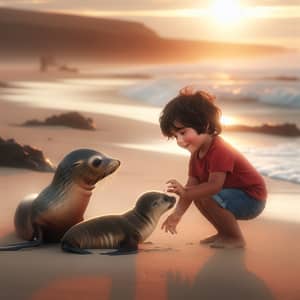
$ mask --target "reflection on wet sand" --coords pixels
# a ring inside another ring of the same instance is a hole
[[[135,294],[136,272],[135,263],[136,259],[135,255],[129,255],[121,257],[100,256],[98,251],[91,255],[82,256],[62,253],[58,245],[51,246],[47,245],[38,249],[29,249],[16,252],[1,252],[2,262],[1,266],[3,270],[10,269],[9,273],[3,272],[0,273],[0,299],[31,299],[35,300],[60,299],[68,299],[77,300],[87,299],[91,300],[96,299],[109,299],[113,300],[122,299],[135,299]],[[27,272],[27,276],[23,277],[25,272]],[[32,257],[34,251],[34,261]],[[13,259],[14,263],[10,264]]]
[[[172,273],[168,274],[168,300],[187,299],[191,300],[196,299],[241,299],[246,300],[250,299],[269,300],[274,299],[271,292],[262,280],[253,273],[246,269],[245,262],[245,250],[237,250],[227,251],[217,250],[199,271],[192,283],[182,278],[180,273]]]

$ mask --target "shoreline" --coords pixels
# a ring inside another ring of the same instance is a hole
[[[120,96],[116,88],[111,87],[102,91],[104,96],[97,101],[101,108],[102,98],[107,99],[113,105],[126,105],[126,109],[140,106],[141,110],[133,113],[141,113],[144,107],[145,110],[155,111],[156,118],[152,114],[150,123],[144,122],[143,118],[134,119],[131,114],[128,118],[121,117],[122,112],[115,114],[108,114],[104,110],[102,114],[98,111],[94,113],[77,110],[85,116],[94,119],[97,126],[95,135],[100,134],[103,119],[107,130],[110,126],[114,136],[119,136],[117,139],[107,136],[105,142],[107,147],[122,151],[147,152],[158,155],[171,155],[175,159],[187,161],[188,154],[183,156],[178,154],[186,154],[181,149],[175,150],[179,147],[172,147],[172,141],[167,141],[161,135],[158,124],[154,121],[158,117],[160,107],[154,107],[146,103],[137,101],[124,96]],[[10,130],[15,133],[15,136],[5,135],[0,136],[5,139],[10,138],[14,138],[18,143],[26,144],[25,133],[33,131],[38,133],[37,147],[47,153],[48,149],[43,149],[45,139],[40,135],[45,132],[52,136],[47,137],[51,151],[55,146],[54,138],[56,130],[64,132],[71,130],[71,136],[76,136],[76,130],[70,128],[58,126],[28,127],[17,126],[30,119],[38,118],[42,119],[55,114],[59,114],[70,110],[67,108],[63,109],[60,107],[56,108],[38,107],[33,104],[12,101],[3,99],[0,94],[0,103],[2,110],[2,117],[3,123],[6,122]],[[292,194],[300,192],[300,183],[264,176],[269,190],[273,194],[290,193]],[[98,78],[87,74],[83,77],[79,74],[74,74],[70,77],[66,77],[60,72],[49,72],[40,77],[40,71],[26,73],[25,80],[26,81],[47,81],[50,83],[59,80]],[[225,131],[222,136],[229,139],[233,138],[237,143],[246,144],[242,136],[246,139],[256,138],[258,144],[265,143],[272,145],[272,136],[256,135],[256,133],[229,132]],[[131,124],[132,135],[125,138],[120,138],[120,136],[125,137],[126,130],[121,132],[117,132],[115,124]],[[10,122],[12,112],[20,121],[16,123]],[[79,130],[78,132],[93,137],[93,133]],[[62,158],[64,154],[54,156],[54,161]],[[25,75],[22,71],[16,77]],[[185,179],[185,172],[179,176]],[[24,118],[24,108],[28,117]],[[148,135],[151,133],[149,137],[144,137],[145,131]],[[0,72],[0,81],[4,74]],[[136,130],[136,123],[141,130]],[[230,109],[231,103],[228,109],[225,105],[225,110]],[[0,132],[5,132],[1,127]],[[300,218],[296,218],[299,223]],[[108,105],[107,110],[111,109]],[[155,129],[155,135],[152,134]],[[7,112],[5,108],[9,108]],[[135,135],[133,131],[137,131]],[[146,143],[152,140],[149,144]]]
[[[133,299],[182,299],[181,296],[191,299],[213,299],[213,297],[229,299],[257,299],[297,299],[299,295],[298,275],[300,270],[300,242],[295,238],[299,232],[300,224],[296,223],[264,218],[264,214],[251,222],[240,222],[247,241],[247,248],[243,251],[215,250],[198,244],[200,239],[213,233],[213,229],[198,212],[195,207],[191,207],[183,218],[176,236],[165,234],[159,227],[168,214],[162,217],[157,228],[148,240],[154,244],[141,245],[142,250],[139,254],[116,257],[100,256],[96,250],[93,255],[81,256],[63,253],[57,245],[45,245],[39,248],[0,253],[0,262],[5,272],[0,272],[0,297],[4,299],[48,299],[56,297],[67,299]],[[97,185],[84,218],[127,211],[133,206],[139,194],[151,189],[162,190],[166,181],[170,178],[176,178],[183,183],[186,179],[188,156],[122,147],[119,144],[150,144],[156,141],[167,142],[162,138],[158,125],[121,117],[95,113],[83,113],[84,117],[93,117],[98,129],[92,132],[61,127],[27,127],[11,126],[12,123],[21,123],[27,119],[47,117],[62,110],[27,106],[23,104],[4,101],[0,94],[0,135],[4,138],[15,138],[17,142],[33,145],[43,150],[46,156],[56,163],[72,149],[82,147],[95,148],[114,158],[121,160],[121,167],[117,172]],[[36,172],[22,169],[0,168],[0,189],[2,193],[0,216],[0,243],[13,242],[16,238],[13,232],[13,216],[16,205],[26,194],[39,191],[48,184],[53,174]],[[300,185],[266,178],[268,189],[270,193],[269,204],[273,201],[285,204],[285,198],[290,198],[289,206],[298,201]],[[112,92],[109,102],[122,103],[123,99],[117,98]]]
[[[87,72],[83,78],[79,73],[75,77],[55,78],[55,72],[50,74],[42,74],[42,80],[16,82],[16,88],[3,90],[6,100],[39,108],[50,109],[54,112],[67,111],[76,111],[86,114],[99,114],[145,122],[157,125],[162,107],[145,102],[143,97],[136,99],[127,95],[126,90],[145,85],[143,79],[125,76],[125,78],[105,78],[101,75],[99,79],[95,73],[90,78]],[[300,162],[297,158],[299,154],[299,138],[295,137],[290,138],[280,135],[251,132],[248,128],[258,128],[265,129],[266,126],[244,126],[247,130],[237,130],[231,131],[229,127],[239,124],[252,124],[255,119],[254,124],[261,120],[265,123],[283,124],[287,120],[294,123],[298,110],[288,109],[283,110],[278,107],[267,106],[266,104],[253,102],[239,105],[235,102],[220,99],[217,103],[222,109],[224,120],[222,136],[237,147],[236,148],[250,159],[254,165],[263,175],[295,183],[300,183]],[[176,154],[181,153],[177,147],[171,147],[171,143],[162,143],[162,138],[158,137],[155,142],[147,143],[121,143],[124,147]],[[279,131],[289,126],[267,126],[268,129]],[[144,92],[147,93],[148,82]],[[110,73],[105,69],[106,74]],[[29,75],[27,78],[33,77]]]

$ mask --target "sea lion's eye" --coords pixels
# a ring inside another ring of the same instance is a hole
[[[96,156],[92,157],[89,161],[89,163],[93,168],[97,168],[101,165],[102,161],[102,157],[98,156]]]
[[[101,165],[102,160],[100,158],[96,158],[92,161],[92,165],[97,168],[98,167]]]

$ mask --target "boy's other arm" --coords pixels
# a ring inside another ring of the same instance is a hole
[[[187,186],[185,188],[184,198],[188,199],[189,202],[192,202],[193,200],[205,197],[210,197],[213,195],[218,193],[222,188],[224,184],[226,177],[226,173],[224,172],[211,172],[209,175],[208,181],[200,184],[195,185]]]

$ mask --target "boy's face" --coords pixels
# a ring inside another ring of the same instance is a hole
[[[211,136],[210,135],[206,133],[202,133],[198,134],[196,130],[190,127],[185,127],[181,124],[179,122],[175,122],[174,124],[177,129],[172,132],[174,133],[172,133],[176,140],[178,145],[179,146],[187,150],[191,153],[193,153],[201,148],[205,147],[209,144],[211,140]]]

